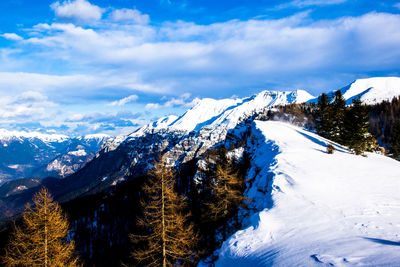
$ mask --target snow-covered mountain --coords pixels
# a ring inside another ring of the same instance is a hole
[[[211,147],[224,144],[227,140],[241,142],[240,137],[230,134],[238,124],[255,114],[276,105],[304,102],[314,97],[304,91],[284,92],[264,91],[251,97],[240,99],[226,99],[222,100],[204,99],[199,101],[195,106],[179,117],[169,116],[141,128],[133,134],[123,137],[122,136],[107,140],[93,159],[80,170],[65,178],[57,181],[43,180],[43,182],[59,200],[67,200],[74,196],[84,195],[105,190],[122,182],[142,175],[152,166],[154,159],[161,153],[166,155],[170,164],[177,165],[184,164],[200,156]],[[10,193],[15,189],[9,184],[5,184],[6,189],[4,195],[0,195],[0,205],[3,200],[3,214],[12,214],[22,210],[24,201],[31,199],[32,190],[19,190],[20,195]],[[46,165],[48,170],[64,170],[57,159]],[[59,156],[62,158],[72,156],[66,152]],[[79,149],[74,147],[75,154],[80,154]]]
[[[45,177],[50,176],[59,177],[63,177],[72,173],[79,169],[87,162],[92,159],[104,141],[110,137],[103,135],[91,135],[82,137],[72,138],[64,135],[50,134],[44,134],[36,132],[28,132],[8,131],[4,129],[0,129],[0,184],[5,181],[21,178],[34,177]]]
[[[224,99],[218,100],[207,98],[198,101],[194,106],[179,117],[171,116],[164,117],[151,124],[147,125],[131,135],[131,137],[135,137],[140,136],[151,131],[156,131],[162,129],[185,132],[198,131],[204,128],[222,128],[225,130],[234,128],[241,120],[253,114],[277,105],[283,105],[293,103],[303,103],[315,97],[303,90],[282,92],[278,91],[263,91],[251,97],[239,99]]]
[[[351,104],[353,99],[358,98],[365,104],[372,104],[379,103],[385,100],[390,101],[394,97],[400,96],[400,77],[374,77],[376,78],[359,79],[355,81],[349,85],[341,89],[342,93],[348,104]]]
[[[46,173],[54,171],[60,175],[72,174],[63,179],[50,180],[46,179],[40,180],[39,184],[43,184],[48,187],[59,201],[66,201],[76,197],[105,191],[124,181],[134,179],[142,175],[152,166],[154,159],[160,154],[164,154],[171,165],[180,166],[199,160],[206,151],[214,147],[223,146],[238,150],[234,153],[244,151],[248,138],[249,128],[254,118],[254,114],[266,111],[276,105],[306,102],[316,98],[304,91],[300,90],[291,92],[264,91],[253,96],[241,99],[224,99],[220,100],[208,99],[199,100],[196,105],[180,116],[172,116],[164,117],[139,129],[135,132],[127,136],[121,136],[104,141],[94,158],[89,162],[85,161],[89,151],[80,139],[74,146],[64,146],[62,152],[53,151],[56,146],[51,143],[53,156],[49,157],[40,156],[40,149],[36,150],[34,155],[44,159],[41,170]],[[0,196],[0,220],[3,211],[4,216],[10,216],[22,210],[25,202],[31,199],[33,190],[23,190],[25,185],[28,189],[35,185],[32,180],[26,185],[22,183],[4,183],[4,194]],[[398,77],[393,84],[389,82],[385,83],[387,87],[379,87],[382,96],[390,99],[397,94],[394,86],[398,83]],[[351,84],[346,91],[358,93],[368,91],[365,95],[379,89],[370,89],[370,83],[364,83],[366,88],[353,90]],[[28,148],[46,146],[49,142],[40,141],[40,146],[28,141],[23,144],[29,144]],[[253,140],[267,138],[262,135],[253,135]],[[4,165],[9,169],[17,164],[8,162]],[[76,165],[70,157],[81,161]],[[353,97],[356,95],[348,93],[345,97]],[[71,141],[62,141],[57,144],[69,143]],[[362,84],[357,81],[353,84]],[[21,189],[16,191],[17,186]]]
[[[248,173],[247,181],[253,181],[247,188],[247,196],[252,198],[259,211],[249,218],[245,227],[224,243],[220,251],[220,256],[216,266],[400,266],[399,248],[400,244],[400,198],[399,194],[400,182],[400,162],[381,155],[368,153],[367,157],[357,156],[349,153],[345,148],[336,145],[336,153],[326,154],[327,140],[315,134],[285,123],[269,121],[265,122],[256,121],[252,129],[252,137],[248,139],[256,142],[248,146],[252,151],[252,167]]]
[[[391,101],[395,97],[400,96],[400,77],[375,77],[373,78],[358,79],[343,88],[339,89],[342,93],[345,99],[347,104],[352,104],[353,99],[360,99],[363,103],[368,104],[374,104],[379,103],[383,101]],[[336,90],[326,93],[329,97],[333,98]],[[318,102],[318,97],[308,100],[309,103],[314,103]]]

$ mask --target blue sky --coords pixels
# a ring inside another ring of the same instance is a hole
[[[355,79],[376,76],[400,76],[400,1],[324,0],[253,1],[235,0],[210,1],[206,0],[153,0],[139,1],[117,0],[82,0],[54,1],[2,0],[0,7],[0,128],[51,131],[73,135],[100,132],[112,134],[128,133],[137,127],[162,115],[173,114],[179,115],[196,102],[198,98],[210,97],[214,98],[245,97],[265,89],[278,90],[304,89],[315,95],[322,92],[343,87]]]

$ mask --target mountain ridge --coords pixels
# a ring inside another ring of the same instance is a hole
[[[344,147],[334,144],[336,151],[332,155],[325,152],[330,141],[304,129],[286,123],[275,121],[255,121],[252,127],[252,139],[257,143],[250,145],[252,165],[246,178],[248,184],[245,195],[253,200],[252,204],[257,211],[246,220],[242,229],[233,234],[222,246],[216,266],[359,266],[398,266],[400,259],[398,252],[400,198],[398,197],[400,162],[376,153],[367,153],[367,157],[353,155]]]
[[[154,159],[161,153],[169,159],[169,163],[176,166],[199,158],[204,152],[213,147],[220,145],[229,146],[229,143],[235,142],[239,143],[243,142],[241,124],[258,112],[265,111],[277,105],[307,102],[316,98],[302,90],[284,92],[276,91],[264,91],[250,97],[239,99],[210,100],[210,99],[201,100],[193,107],[179,117],[175,116],[167,116],[140,128],[130,135],[117,137],[105,140],[91,161],[84,163],[84,168],[79,168],[61,181],[45,180],[45,184],[57,192],[53,193],[61,199],[67,200],[74,196],[90,194],[111,188],[121,182],[143,175],[152,165]],[[78,148],[67,152],[73,152],[77,155],[82,155]],[[25,196],[20,199],[30,199],[29,190]],[[60,170],[59,164],[55,163],[54,168]],[[212,102],[216,107],[210,106]]]

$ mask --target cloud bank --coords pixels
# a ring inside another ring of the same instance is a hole
[[[276,19],[262,17],[244,20],[237,19],[209,24],[200,24],[188,21],[167,21],[153,24],[149,15],[136,9],[124,8],[101,7],[84,0],[58,1],[51,5],[56,17],[53,23],[38,23],[34,26],[14,33],[5,33],[1,36],[14,44],[7,48],[0,48],[0,90],[6,98],[5,107],[29,91],[45,96],[42,100],[32,104],[32,98],[8,112],[5,108],[0,113],[3,122],[13,117],[12,113],[18,116],[32,115],[37,120],[46,113],[47,108],[39,103],[48,103],[53,110],[51,103],[60,105],[60,111],[70,115],[71,111],[63,109],[64,105],[74,106],[74,112],[83,116],[94,113],[89,108],[107,109],[115,115],[128,109],[135,114],[142,110],[148,110],[138,118],[125,119],[121,124],[135,125],[157,114],[157,110],[179,111],[194,104],[198,97],[228,97],[234,94],[243,97],[264,89],[285,90],[302,88],[315,94],[343,86],[358,78],[383,74],[393,76],[399,75],[400,47],[400,14],[371,12],[361,15],[319,20],[314,20],[310,15],[310,11],[302,12]],[[340,4],[346,0],[293,0],[285,4],[299,8]],[[108,123],[91,120],[73,120],[65,114],[64,121],[59,121],[57,125],[68,124],[102,127]],[[109,124],[110,129],[117,126]]]

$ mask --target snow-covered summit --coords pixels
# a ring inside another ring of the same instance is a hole
[[[349,153],[345,148],[337,146],[334,154],[326,154],[327,140],[315,134],[289,124],[271,121],[264,122],[256,121],[252,131],[252,139],[255,144],[250,144],[252,159],[252,166],[248,173],[247,181],[253,181],[248,185],[247,194],[260,211],[252,216],[244,229],[237,232],[223,244],[217,266],[400,266],[400,197],[398,193],[400,186],[400,162],[378,154],[368,153],[368,157],[358,156]]]
[[[281,105],[293,103],[300,103],[305,102],[314,97],[301,89],[296,91],[288,91],[284,92],[276,91],[264,91],[251,97],[239,99],[221,99],[223,100],[206,99],[200,100],[193,108],[188,111],[169,126],[174,129],[188,131],[199,130],[203,127],[215,128],[216,127],[224,126],[229,129],[235,127],[238,122],[244,117],[258,111],[277,105]]]
[[[146,133],[159,130],[168,128],[168,126],[172,124],[178,117],[174,115],[168,115],[170,116],[165,116],[160,118],[157,120],[142,127],[138,129],[134,132],[129,135],[129,137],[136,137],[144,135]],[[120,136],[116,138],[120,143],[122,138],[123,140],[123,136]]]
[[[349,85],[341,89],[344,97],[350,104],[354,98],[360,98],[361,101],[366,104],[373,104],[381,102],[385,100],[391,100],[392,98],[400,95],[400,77],[374,77],[376,78],[359,79],[355,81]]]
[[[315,97],[303,90],[280,92],[282,91],[263,91],[251,97],[232,99],[231,98],[218,100],[209,98],[205,98],[198,101],[192,108],[188,110],[180,117],[172,116],[164,117],[143,127],[130,136],[140,136],[145,133],[153,130],[168,129],[174,131],[186,132],[197,131],[203,128],[209,128],[213,129],[219,127],[219,128],[230,129],[236,126],[240,121],[244,117],[258,111],[277,105],[283,105],[293,103],[303,103]]]
[[[48,142],[62,142],[68,139],[69,139],[69,137],[65,135],[57,134],[47,134],[36,132],[15,131],[11,131],[4,129],[0,129],[0,140],[5,141],[6,141],[18,138],[29,138],[27,139],[35,138]]]

